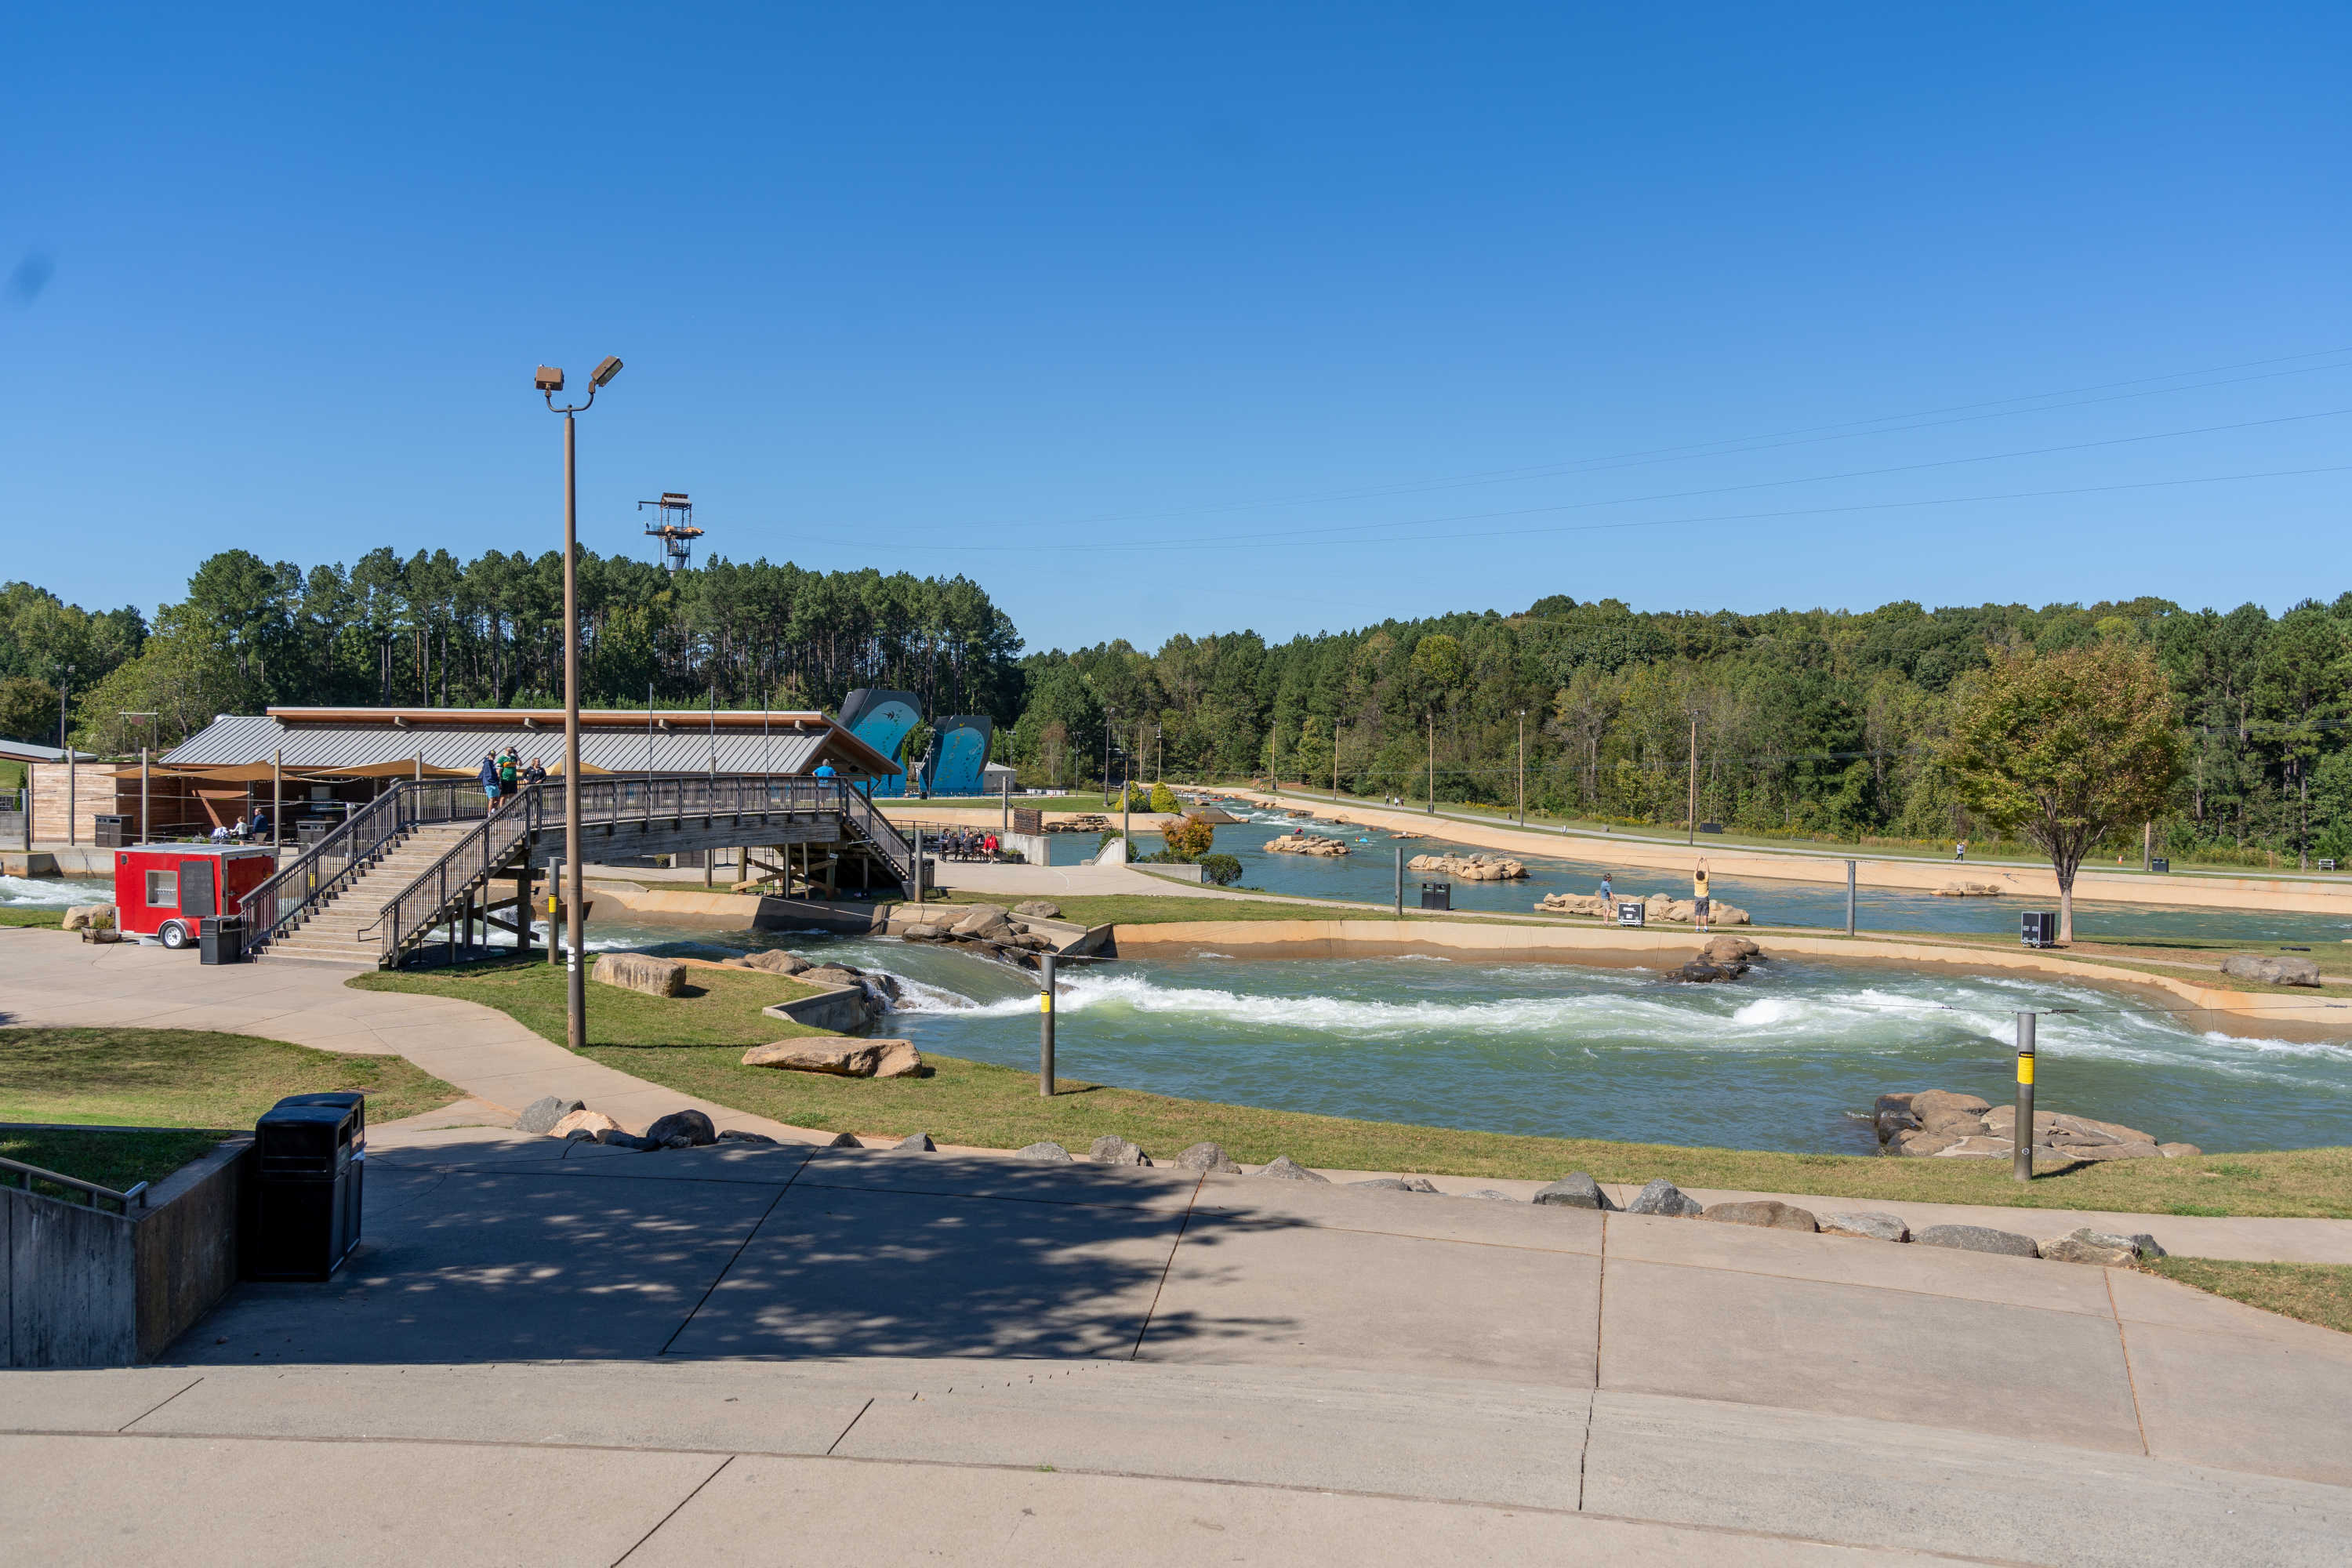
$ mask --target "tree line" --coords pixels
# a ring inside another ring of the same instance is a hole
[[[675,574],[637,559],[581,555],[584,700],[594,705],[823,708],[869,684],[915,690],[929,714],[988,713],[1025,784],[1099,782],[1106,772],[1197,782],[1280,775],[1379,796],[1463,802],[1507,807],[1524,784],[1531,810],[1628,824],[1680,824],[1689,809],[1737,831],[1942,841],[1993,830],[1948,759],[1958,690],[2000,658],[2106,646],[2137,650],[2163,672],[2184,763],[2154,834],[2159,854],[2352,861],[2352,595],[2288,609],[2189,610],[2166,600],[1933,608],[1905,601],[1867,611],[1635,612],[1619,601],[1546,596],[1518,613],[1459,613],[1269,642],[1252,631],[1173,637],[1151,653],[1121,642],[1025,654],[1013,621],[971,580],[715,560]],[[560,556],[374,550],[350,567],[270,563],[238,549],[203,561],[182,600],[156,610],[87,612],[26,583],[0,587],[0,734],[54,742],[63,682],[76,742],[109,754],[176,741],[220,714],[278,704],[551,706],[562,694]]]

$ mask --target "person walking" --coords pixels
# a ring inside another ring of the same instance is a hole
[[[1965,861],[1968,847],[1967,842],[1964,838],[1957,841],[1955,861]]]
[[[488,801],[494,808],[500,797],[501,781],[498,761],[494,753],[486,752],[478,770],[478,776]]]

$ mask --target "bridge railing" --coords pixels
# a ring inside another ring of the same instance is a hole
[[[840,780],[793,777],[673,777],[614,776],[583,780],[579,786],[583,826],[702,817],[836,814],[882,853],[902,878],[912,874],[912,848],[856,788]],[[378,935],[380,960],[390,962],[447,921],[454,903],[510,865],[538,836],[562,832],[565,823],[567,785],[559,780],[530,786],[490,813],[478,793],[473,812],[486,820],[386,903],[378,920],[362,931]],[[458,820],[454,816],[418,820]]]

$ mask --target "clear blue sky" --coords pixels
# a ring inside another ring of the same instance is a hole
[[[2352,586],[2338,548],[2352,472],[2283,473],[2352,464],[2352,299],[2347,292],[2352,9],[2340,5],[1390,5],[145,8],[45,4],[13,12],[0,66],[0,572],[103,605],[174,598],[196,558],[233,543],[308,564],[374,546],[548,549],[559,530],[559,429],[529,388],[534,363],[628,365],[583,425],[583,535],[599,550],[644,549],[635,500],[682,488],[727,555],[973,574],[1039,646],[1252,626],[1270,636],[1564,593],[1664,609],[2162,595],[2276,606]]]

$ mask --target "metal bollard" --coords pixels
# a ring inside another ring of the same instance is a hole
[[[2032,1167],[2035,1044],[2036,1015],[2030,1011],[2016,1014],[2016,1122],[2013,1128],[2013,1178],[2020,1182],[2031,1182]]]
[[[1856,862],[1849,858],[1846,865],[1845,933],[1851,937],[1856,933]]]
[[[1401,846],[1394,850],[1395,862],[1394,883],[1394,912],[1397,919],[1402,920],[1405,857]]]
[[[1055,1093],[1055,954],[1047,952],[1040,955],[1041,988],[1039,1001],[1041,1018],[1041,1049],[1039,1077],[1040,1098],[1053,1098]]]

